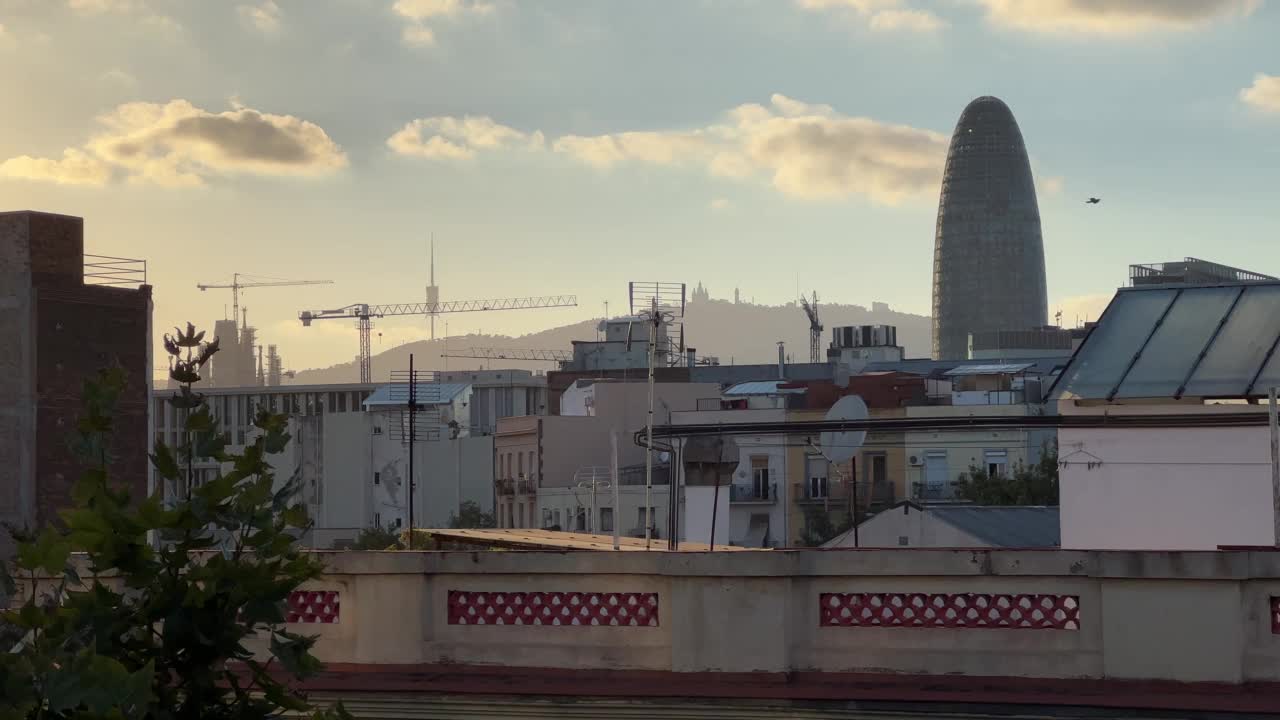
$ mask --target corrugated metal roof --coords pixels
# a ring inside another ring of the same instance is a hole
[[[778,386],[792,383],[792,380],[761,381],[745,382],[734,385],[722,392],[722,396],[750,396],[796,394],[801,394],[805,393],[805,388],[783,388]]]
[[[1036,363],[1005,363],[1001,364],[983,364],[963,365],[949,370],[943,373],[947,376],[997,375],[1002,374],[1013,374],[1023,372],[1033,367]]]
[[[465,391],[471,385],[458,383],[419,383],[416,389],[418,403],[422,405],[439,405],[451,403],[457,396]],[[378,387],[363,404],[367,407],[375,407],[402,406],[407,404],[408,389],[406,384],[391,384]]]
[[[1270,281],[1181,287],[1163,285],[1120,289],[1073,357],[1052,391],[1051,398],[1108,399],[1205,397],[1236,398],[1261,396],[1280,380],[1280,283]]]
[[[925,512],[993,546],[1009,548],[1034,548],[1057,547],[1060,543],[1060,519],[1058,507],[1031,506],[985,506],[950,505],[946,506],[925,506]]]

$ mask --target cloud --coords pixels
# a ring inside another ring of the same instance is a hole
[[[246,174],[277,176],[317,176],[330,174],[348,165],[345,153],[319,126],[292,116],[270,114],[237,105],[232,110],[216,113],[197,108],[186,100],[174,100],[165,104],[138,102],[124,104],[97,119],[104,130],[89,139],[83,148],[69,148],[60,160],[20,157],[5,162],[14,164],[9,176],[58,181],[58,177],[91,177],[106,182],[97,163],[133,182],[173,186],[200,186],[210,177]]]
[[[110,179],[111,171],[107,164],[79,149],[70,148],[64,150],[62,158],[58,159],[23,156],[14,157],[0,163],[0,177],[15,179],[48,182],[64,185],[103,185]]]
[[[493,4],[479,0],[396,0],[392,7],[394,13],[404,19],[407,23],[402,34],[403,42],[408,45],[417,46],[430,46],[435,44],[436,38],[433,23],[444,21],[454,21],[491,15],[495,9]]]
[[[1258,110],[1271,113],[1280,113],[1280,76],[1271,76],[1263,73],[1259,73],[1255,75],[1253,85],[1240,91],[1240,97],[1242,101]]]
[[[996,25],[1035,32],[1127,35],[1153,31],[1194,29],[1224,18],[1250,15],[1259,5],[1259,0],[976,0],[986,8],[987,19]]]
[[[174,18],[154,11],[146,0],[67,0],[67,6],[78,15],[89,17],[109,14],[137,16],[138,27],[155,32],[168,39],[175,40],[181,35],[184,29]]]
[[[803,9],[816,12],[827,11],[846,12],[849,16],[865,22],[871,30],[881,32],[905,31],[927,33],[938,31],[946,26],[946,22],[934,13],[924,10],[907,7],[901,0],[795,0],[796,4]]]
[[[478,151],[508,149],[523,147],[531,149],[541,148],[545,143],[543,136],[540,132],[527,133],[498,123],[486,116],[467,116],[460,118],[442,116],[413,120],[387,140],[387,145],[398,154],[425,158],[463,160],[473,158]]]
[[[105,84],[120,87],[132,88],[137,85],[137,80],[133,75],[118,68],[113,68],[103,73],[100,77],[100,81]]]
[[[275,34],[280,28],[282,12],[278,5],[272,0],[266,0],[258,5],[240,5],[236,8],[242,22],[247,26],[251,27],[264,34],[268,35]]]
[[[699,166],[716,176],[740,179],[764,176],[784,195],[802,198],[835,198],[860,195],[891,205],[911,196],[937,193],[949,137],[933,131],[840,114],[828,106],[808,104],[775,93],[768,106],[747,103],[729,111],[726,122],[693,130],[633,132],[594,136],[568,136],[555,140],[553,149],[594,167],[607,168],[626,162],[665,165]]]
[[[712,200],[709,204],[710,209],[717,211],[725,211],[732,208],[732,202],[726,198],[720,197]]]

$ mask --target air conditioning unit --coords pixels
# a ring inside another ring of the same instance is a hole
[[[908,458],[909,465],[914,466],[920,466],[923,464],[919,456],[913,455]]]

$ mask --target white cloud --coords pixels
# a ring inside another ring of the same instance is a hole
[[[693,130],[632,132],[595,136],[567,136],[554,141],[552,148],[595,167],[606,168],[625,162],[702,167],[715,176],[742,179],[766,175],[776,189],[787,195],[804,198],[834,198],[862,194],[878,202],[894,204],[910,196],[936,194],[948,144],[948,136],[932,131],[839,114],[828,106],[809,104],[776,94],[768,105],[746,104],[729,111],[727,122]]]
[[[709,204],[710,209],[717,211],[725,211],[732,208],[732,202],[726,198],[720,197],[712,200]]]
[[[435,159],[471,159],[477,151],[507,149],[523,147],[531,149],[541,148],[544,144],[543,135],[539,132],[527,133],[498,123],[486,116],[467,116],[460,118],[442,116],[413,120],[387,140],[387,145],[398,154]]]
[[[100,77],[101,82],[108,85],[120,87],[131,88],[137,85],[137,79],[129,73],[118,68],[113,68],[103,73]]]
[[[888,31],[905,30],[924,33],[937,31],[946,25],[938,16],[926,11],[910,9],[888,10],[877,12],[871,16],[870,24],[871,30],[882,31]]]
[[[176,186],[199,186],[211,177],[243,174],[262,175],[320,176],[333,173],[347,165],[346,155],[319,126],[292,116],[270,114],[237,105],[232,110],[216,113],[197,108],[186,100],[174,100],[164,104],[139,102],[124,104],[97,119],[104,129],[90,138],[83,148],[69,148],[60,160],[24,157],[6,160],[10,176],[66,182],[65,178],[94,178],[99,185],[117,171],[131,182]]]
[[[865,21],[871,30],[884,32],[903,31],[930,33],[941,29],[947,25],[944,20],[932,12],[906,6],[901,0],[795,0],[796,4],[803,9],[811,11],[830,11],[843,12],[860,21]]]
[[[392,7],[393,12],[406,21],[402,36],[405,44],[416,46],[429,46],[435,44],[436,37],[432,24],[443,21],[453,21],[490,15],[496,10],[493,4],[479,0],[396,0]]]
[[[1240,91],[1240,97],[1242,101],[1258,110],[1271,113],[1280,113],[1280,76],[1273,76],[1258,72],[1254,78],[1253,85]]]
[[[72,10],[82,14],[120,13],[135,12],[145,7],[140,0],[67,0],[67,4]]]
[[[67,6],[74,12],[82,16],[90,17],[108,14],[137,16],[138,27],[154,32],[170,40],[176,40],[184,30],[180,23],[173,18],[153,10],[146,0],[67,0]]]
[[[1115,34],[1121,35],[1163,30],[1185,30],[1203,26],[1222,18],[1248,16],[1260,5],[1259,0],[977,0],[986,10],[988,20],[998,25],[1021,30],[1056,33]]]
[[[58,159],[23,156],[14,157],[0,163],[0,177],[15,179],[48,182],[66,185],[103,185],[110,179],[111,171],[107,164],[79,149],[70,148],[63,151],[63,157]]]
[[[278,5],[272,0],[266,0],[258,5],[240,5],[236,8],[241,20],[246,26],[251,27],[264,34],[270,35],[279,31],[281,22],[282,12]]]

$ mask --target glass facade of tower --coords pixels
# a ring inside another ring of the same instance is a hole
[[[1024,330],[1047,325],[1047,296],[1043,243],[1034,182],[1021,132],[1008,106],[996,97],[981,97],[971,102],[962,112],[951,141],[942,182],[936,228],[933,274],[932,351],[934,359],[967,359],[969,333],[998,330]]]

